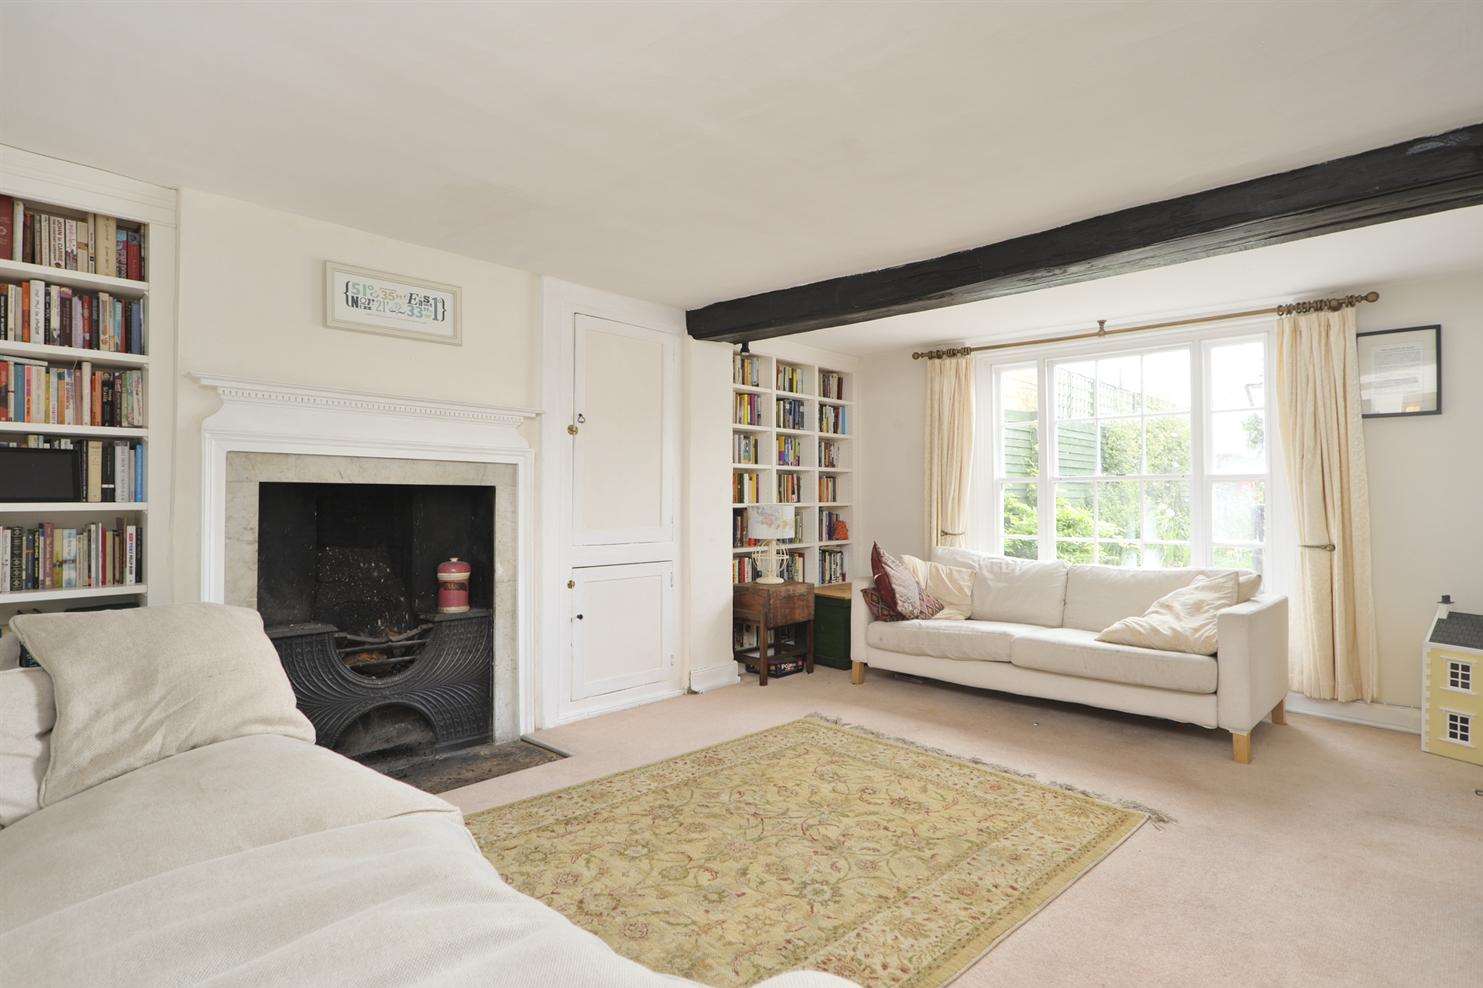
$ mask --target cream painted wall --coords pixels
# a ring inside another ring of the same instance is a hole
[[[870,495],[859,538],[864,553],[868,553],[872,540],[893,554],[926,555],[925,519],[924,440],[926,374],[924,362],[911,360],[910,351],[894,351],[861,357],[859,373],[862,390],[871,395],[871,426],[864,437],[865,465],[860,475],[861,485]]]
[[[1434,417],[1366,420],[1365,426],[1371,506],[1375,611],[1380,648],[1379,701],[1413,707],[1420,703],[1419,647],[1440,593],[1452,593],[1459,609],[1483,613],[1483,543],[1483,389],[1475,384],[1483,368],[1483,272],[1467,272],[1448,277],[1378,285],[1381,302],[1361,307],[1358,318],[1361,331],[1441,323],[1443,327],[1444,414]],[[923,436],[925,369],[904,350],[861,357],[862,386],[873,396],[864,483],[871,509],[860,536],[865,548],[874,539],[893,552],[920,554],[925,547],[923,512]]]
[[[1374,286],[1382,294],[1379,302],[1359,308],[1360,332],[1440,323],[1442,327],[1443,415],[1365,421],[1370,494],[1376,622],[1380,646],[1379,699],[1388,703],[1414,706],[1420,703],[1420,645],[1441,594],[1451,592],[1459,610],[1483,613],[1483,423],[1483,390],[1477,383],[1483,372],[1483,272],[1473,271],[1447,277]]]
[[[215,395],[186,376],[193,372],[273,382],[521,407],[540,404],[537,275],[211,194],[182,189],[179,201],[179,272],[173,593],[177,600],[196,600],[200,593],[200,423],[218,407]],[[335,260],[461,286],[463,345],[456,347],[332,329],[323,326],[323,261]],[[540,441],[537,428],[525,430],[533,447]]]

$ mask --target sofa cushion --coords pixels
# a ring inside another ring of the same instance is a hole
[[[934,561],[953,566],[974,568],[975,574],[971,618],[982,621],[995,621],[1053,627],[1062,625],[1068,568],[1066,563],[1059,561],[1040,562],[993,555],[964,549],[936,549],[933,555]]]
[[[931,617],[936,620],[964,620],[970,616],[972,609],[972,592],[975,572],[972,568],[951,566],[943,563],[926,561],[910,555],[903,555],[902,562],[929,594],[944,605],[942,610]]]
[[[1236,604],[1237,575],[1233,572],[1199,579],[1160,598],[1142,615],[1123,618],[1096,636],[1098,641],[1178,652],[1213,655],[1217,653],[1217,617],[1221,611]]]
[[[255,734],[276,734],[312,743],[315,730],[296,706],[295,695],[257,611],[214,604],[178,604],[159,607],[80,613],[18,615],[10,622],[22,643],[51,677],[57,716],[50,740],[51,758],[38,798],[43,808],[113,778],[171,756],[212,743]]]
[[[56,717],[50,677],[41,668],[16,668],[0,671],[0,827],[7,826],[40,809],[39,790],[49,759],[49,737]]]
[[[871,566],[875,587],[883,604],[906,619],[930,618],[944,609],[943,605],[927,592],[908,567],[899,559],[884,550],[877,543],[872,545],[871,556]]]
[[[1010,659],[1015,666],[1083,678],[1190,693],[1213,694],[1217,685],[1217,662],[1208,656],[1148,649],[1097,641],[1095,632],[1074,628],[1042,628],[1028,630],[1014,637]]]
[[[1126,618],[1143,615],[1158,599],[1193,582],[1196,578],[1233,574],[1237,575],[1237,603],[1245,602],[1260,590],[1261,575],[1246,570],[1169,568],[1161,569],[1145,569],[1084,564],[1070,566],[1066,584],[1063,626],[1099,632]]]
[[[974,620],[959,621],[917,620],[897,623],[873,623],[866,629],[866,643],[872,647],[897,653],[958,660],[1009,662],[1014,636],[1037,629],[1032,625]]]

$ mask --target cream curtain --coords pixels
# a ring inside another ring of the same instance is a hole
[[[1292,601],[1290,687],[1316,699],[1373,700],[1376,686],[1377,642],[1373,616],[1369,508],[1365,452],[1360,409],[1355,310],[1350,308],[1282,317],[1278,320],[1277,387],[1279,422],[1299,547]]]
[[[974,379],[972,357],[929,359],[925,433],[926,507],[926,545],[929,550],[935,546],[953,547],[967,545],[968,507],[974,437]]]

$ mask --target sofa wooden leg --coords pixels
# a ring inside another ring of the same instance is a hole
[[[1233,757],[1236,762],[1242,764],[1249,764],[1251,760],[1251,732],[1232,732],[1233,750]]]
[[[1275,725],[1284,725],[1287,723],[1285,713],[1285,699],[1279,701],[1272,709],[1270,715],[1271,722]]]
[[[852,661],[851,672],[851,682],[855,685],[860,685],[864,683],[865,678],[866,664],[859,661]]]

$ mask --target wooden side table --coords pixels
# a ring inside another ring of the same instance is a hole
[[[787,582],[780,584],[747,583],[734,585],[733,620],[756,626],[758,630],[757,648],[734,649],[735,660],[758,667],[759,685],[767,686],[770,663],[803,655],[807,674],[814,672],[814,588],[812,584],[800,582]],[[804,645],[783,649],[777,648],[773,632],[781,626],[806,624],[806,640]]]

